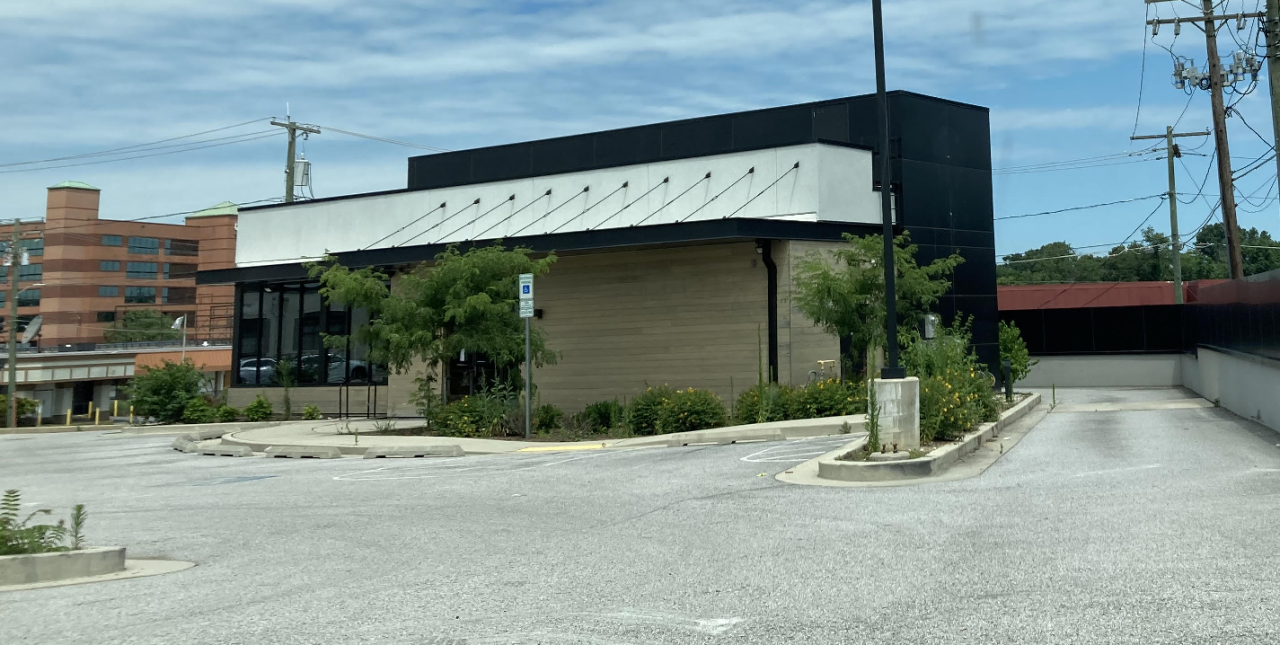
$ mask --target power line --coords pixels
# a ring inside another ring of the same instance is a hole
[[[267,120],[271,117],[265,117],[195,133],[161,140],[144,144],[137,144],[109,150],[32,161],[14,162],[0,164],[0,168],[27,165],[32,165],[115,154],[127,151],[136,152],[141,149],[175,141],[186,139],[244,126],[261,121]]]
[[[1087,169],[1113,166],[1134,164],[1158,160],[1162,159],[1162,157],[1156,157],[1152,158],[1147,158],[1133,159],[1103,163],[1075,164],[1064,163],[1060,165],[1038,168],[1024,170],[1020,169],[1005,169],[993,171],[994,175],[1014,175]]]
[[[1155,198],[1164,199],[1168,193],[1160,193],[1152,195],[1090,205],[1065,208],[1061,209],[1027,214],[998,217],[994,218],[995,221],[1036,217],[1097,208],[1151,199]]]
[[[417,144],[350,131],[336,128],[329,126],[318,125],[316,126],[331,131],[355,137],[376,141],[407,147],[438,152],[452,152],[452,150],[431,146]]]
[[[177,150],[123,157],[112,159],[40,167],[36,168],[25,168],[9,170],[0,170],[0,174],[30,172],[88,165],[95,165],[175,154],[242,143],[276,136],[283,133],[272,131],[263,131],[266,133],[253,133],[259,136],[239,135],[245,138],[208,145],[189,147]]]

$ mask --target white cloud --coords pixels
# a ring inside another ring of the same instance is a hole
[[[14,0],[0,3],[0,59],[6,60],[5,92],[0,95],[0,162],[42,158],[155,140],[272,114],[282,116],[287,101],[301,120],[450,148],[506,142],[871,91],[870,4],[828,1],[610,0],[525,4],[487,0],[218,0]],[[885,6],[891,86],[948,95],[974,87],[999,88],[1030,79],[1070,75],[1080,65],[1098,64],[1137,51],[1142,8],[1101,0],[1077,0],[1073,3],[1026,0],[897,0]],[[139,214],[188,210],[226,199],[255,199],[278,192],[280,143],[272,140],[183,155],[27,174],[0,174],[0,189],[41,211],[44,186],[72,176],[103,186],[105,205],[125,197]],[[345,140],[331,131],[313,139],[318,182],[340,177],[344,191],[402,187],[407,150]],[[1024,106],[992,112],[995,129],[1106,128],[1132,118],[1131,108],[1117,106],[1047,110]]]

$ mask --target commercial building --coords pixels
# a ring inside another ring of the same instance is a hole
[[[104,342],[104,332],[132,309],[155,309],[171,317],[186,316],[189,337],[196,341],[230,338],[233,290],[226,286],[196,286],[197,271],[234,266],[236,207],[229,203],[186,216],[186,224],[98,219],[101,190],[82,182],[67,181],[49,188],[44,222],[22,224],[21,244],[29,256],[28,265],[1,268],[0,303],[9,303],[9,270],[19,271],[19,328],[38,313],[44,322],[31,346],[55,346],[84,351]]]
[[[21,223],[19,247],[25,251],[29,263],[0,268],[0,304],[4,305],[0,320],[8,317],[10,292],[9,271],[18,270],[18,330],[22,332],[37,314],[43,321],[33,339],[19,348],[16,379],[19,395],[41,401],[41,415],[54,421],[69,411],[83,415],[91,406],[105,409],[137,370],[187,358],[208,375],[211,392],[220,392],[231,380],[230,342],[234,292],[231,286],[195,284],[198,270],[234,267],[236,206],[227,202],[186,216],[184,224],[99,219],[100,189],[81,182],[67,181],[48,188],[45,221]],[[186,316],[187,350],[182,349],[180,340],[158,342],[106,343],[105,331],[122,323],[128,310],[154,309],[171,318]],[[7,370],[0,370],[0,387],[7,383]]]
[[[279,399],[272,377],[280,360],[294,363],[302,381],[291,397],[337,413],[340,405],[359,414],[376,396],[378,412],[409,414],[414,374],[392,375],[368,363],[364,347],[324,348],[321,334],[342,334],[367,320],[367,313],[325,304],[303,265],[331,253],[349,267],[377,266],[394,273],[431,259],[449,244],[486,245],[498,240],[542,253],[553,251],[561,258],[536,286],[537,321],[560,360],[533,373],[541,400],[573,410],[599,399],[632,396],[648,383],[711,388],[726,398],[755,382],[761,370],[780,383],[804,383],[823,361],[839,358],[841,342],[802,317],[792,300],[794,270],[805,254],[841,246],[843,234],[880,233],[879,182],[872,148],[877,139],[874,95],[841,99],[419,157],[409,159],[406,189],[240,210],[235,268],[200,272],[199,285],[236,285],[233,405],[242,405],[260,393]],[[991,365],[998,355],[988,110],[902,91],[890,97],[895,231],[909,230],[921,263],[959,251],[967,261],[956,271],[953,290],[937,306],[946,319],[971,314],[976,351]],[[470,366],[462,356],[449,370],[456,388]]]

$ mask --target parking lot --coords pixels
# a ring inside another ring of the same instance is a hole
[[[1280,628],[1280,436],[1221,410],[1160,407],[1189,395],[1178,390],[1058,391],[1070,403],[1107,402],[1144,409],[1054,412],[987,472],[971,479],[895,488],[835,489],[781,484],[772,475],[850,440],[840,437],[768,444],[528,453],[431,460],[301,460],[199,457],[170,451],[168,438],[78,433],[0,437],[0,488],[21,488],[26,502],[65,511],[77,501],[89,505],[91,543],[127,545],[131,556],[187,559],[200,565],[184,572],[134,580],[0,594],[0,643],[846,643],[1093,643],[1276,642]]]

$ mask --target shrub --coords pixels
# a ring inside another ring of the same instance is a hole
[[[183,411],[182,420],[184,423],[193,424],[212,423],[215,419],[215,410],[209,402],[202,396],[199,396],[189,399]]]
[[[561,409],[551,404],[544,404],[537,407],[534,412],[533,426],[533,430],[539,432],[547,432],[558,429],[562,426],[565,415]]]
[[[302,414],[302,418],[305,420],[317,420],[322,419],[322,414],[318,407],[309,404],[304,407]]]
[[[841,382],[838,378],[812,381],[798,391],[792,418],[819,418],[863,413],[866,409],[866,395],[864,388],[853,382]]]
[[[660,406],[657,426],[658,432],[662,434],[722,427],[727,424],[727,410],[721,398],[712,391],[690,388],[674,391]]]
[[[434,389],[435,378],[431,374],[414,378],[415,388],[410,397],[410,401],[415,407],[424,421],[424,428],[429,431],[435,431],[439,426],[444,406],[441,400],[441,394]]]
[[[594,431],[603,431],[611,429],[624,422],[625,411],[617,399],[600,401],[587,406],[578,416],[581,423],[588,424]]]
[[[1031,359],[1026,345],[1016,324],[1010,322],[1000,321],[999,326],[999,342],[1001,363],[1006,360],[1011,361],[1011,380],[1015,383],[1025,378],[1029,373],[1032,366],[1036,365],[1040,361]]]
[[[657,434],[659,417],[662,406],[675,392],[670,387],[664,385],[655,387],[649,387],[632,401],[626,414],[628,426],[635,435],[648,435]]]
[[[485,437],[503,433],[504,422],[509,408],[506,400],[497,396],[482,394],[473,396],[467,396],[452,402],[445,406],[442,411],[439,432],[445,436],[466,437]]]
[[[143,417],[152,417],[164,423],[170,424],[182,421],[187,404],[190,400],[199,396],[207,379],[194,365],[193,361],[187,360],[181,363],[165,361],[161,367],[151,368],[135,376],[131,383],[125,388],[137,414]]]
[[[39,410],[41,404],[38,400],[24,397],[17,397],[17,417],[20,419],[26,417],[35,415]],[[7,424],[8,414],[8,400],[6,395],[0,394],[0,424]]]
[[[0,556],[11,555],[55,552],[81,548],[83,544],[83,527],[87,517],[83,505],[75,505],[72,515],[72,524],[69,530],[63,519],[54,524],[31,524],[31,519],[38,515],[48,515],[52,513],[47,509],[37,509],[20,520],[20,494],[18,490],[6,490],[0,502]],[[70,547],[62,545],[68,537],[71,542]]]
[[[796,418],[799,392],[796,388],[771,384],[757,385],[743,391],[738,397],[735,405],[736,421],[743,424],[748,424],[787,420]]]
[[[251,403],[244,408],[243,413],[246,421],[255,422],[259,422],[269,420],[273,413],[273,409],[272,405],[263,395],[259,394]]]
[[[993,388],[994,382],[982,369],[970,347],[969,323],[958,320],[952,327],[941,328],[937,338],[925,341],[914,331],[903,353],[903,363],[909,374],[920,378],[921,441],[950,440],[958,437],[980,422],[991,420],[998,412],[998,405]]]
[[[228,423],[235,422],[239,415],[239,410],[229,405],[222,405],[216,409],[215,416],[217,421],[223,423]]]

